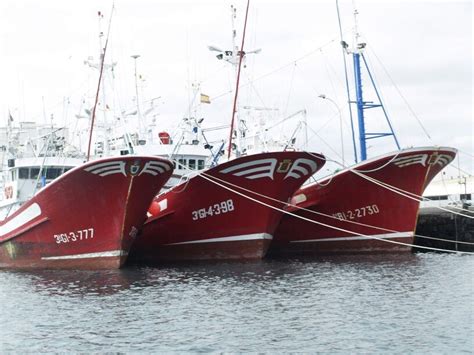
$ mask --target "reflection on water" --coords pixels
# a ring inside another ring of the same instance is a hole
[[[317,257],[279,258],[261,261],[233,262],[200,262],[189,264],[167,264],[153,267],[133,266],[119,270],[101,270],[97,271],[81,270],[58,270],[4,271],[4,274],[19,280],[26,287],[32,287],[37,292],[50,295],[79,296],[110,295],[124,290],[151,287],[161,288],[169,285],[173,286],[191,284],[195,282],[203,282],[210,283],[214,282],[239,283],[270,282],[283,278],[297,277],[306,274],[311,277],[321,274],[329,273],[333,271],[360,272],[365,269],[371,270],[375,267],[381,267],[385,270],[392,268],[414,267],[421,261],[415,254],[401,254],[399,255],[374,255]]]
[[[139,274],[132,272],[121,270],[91,271],[80,270],[76,271],[68,270],[37,270],[33,271],[17,271],[11,272],[10,276],[20,280],[23,287],[28,288],[40,295],[62,296],[109,295],[129,288]]]
[[[255,262],[208,263],[165,265],[150,267],[131,266],[122,270],[102,271],[65,271],[47,270],[31,272],[0,270],[0,332],[0,351],[99,352],[109,351],[142,352],[172,351],[277,352],[299,351],[306,352],[425,352],[472,351],[474,345],[472,340],[474,305],[473,291],[474,257],[438,254],[401,254],[391,255],[275,259]]]

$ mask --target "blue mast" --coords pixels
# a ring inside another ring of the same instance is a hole
[[[358,121],[359,135],[360,158],[361,162],[367,159],[367,140],[378,138],[389,136],[393,136],[397,148],[401,149],[397,138],[376,86],[374,80],[362,51],[365,47],[367,43],[359,43],[359,35],[357,31],[357,10],[354,10],[355,28],[355,37],[356,47],[352,52],[353,59],[355,88],[356,99],[354,101],[349,98],[349,104],[356,104]],[[364,111],[371,108],[378,108],[379,106],[382,110],[389,128],[389,132],[366,132]],[[364,66],[377,97],[378,103],[374,103],[373,101],[364,101],[362,83],[361,58],[364,64]],[[343,47],[347,49],[347,44],[342,41]],[[337,0],[335,5],[338,5]]]
[[[363,100],[362,83],[360,63],[360,53],[353,53],[354,73],[356,96],[357,114],[358,120],[359,136],[360,156],[360,160],[363,161],[367,159],[367,155],[365,126],[364,111],[365,107],[365,103]]]

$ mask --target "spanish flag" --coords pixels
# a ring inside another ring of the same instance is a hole
[[[200,102],[203,103],[209,104],[211,103],[210,98],[209,96],[201,93],[200,96]]]

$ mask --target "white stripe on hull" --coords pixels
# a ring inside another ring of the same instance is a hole
[[[111,162],[107,162],[95,164],[84,169],[84,170],[100,176],[104,176],[117,173],[122,175],[127,176],[125,169],[126,164],[125,161],[113,161]]]
[[[58,260],[79,259],[91,258],[106,257],[111,257],[124,256],[129,254],[126,251],[122,250],[114,250],[112,251],[102,252],[92,253],[78,254],[61,256],[43,257],[40,259],[45,260]]]
[[[211,238],[207,239],[190,241],[175,243],[165,244],[168,245],[175,245],[192,244],[204,243],[227,242],[239,241],[256,240],[266,240],[264,239],[272,240],[273,236],[269,234],[265,233],[257,233],[253,234],[242,235],[226,237]]]
[[[1,237],[23,226],[31,221],[35,218],[41,215],[41,207],[36,203],[34,203],[28,207],[23,211],[16,216],[0,227],[0,237]]]
[[[305,240],[291,241],[291,243],[296,243],[319,242],[329,242],[352,241],[358,240],[383,239],[407,238],[413,237],[413,232],[400,232],[396,233],[382,234],[367,236],[339,237],[326,238],[316,239]]]

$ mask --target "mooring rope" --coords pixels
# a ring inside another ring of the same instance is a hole
[[[430,199],[402,189],[378,180],[362,173],[363,172],[371,172],[376,171],[381,169],[382,167],[377,169],[364,171],[359,169],[348,169],[348,171],[351,171],[363,178],[371,182],[389,190],[400,195],[404,197],[409,198],[418,202],[427,201],[431,201]],[[464,213],[460,213],[444,207],[438,206],[434,206],[434,208],[450,213],[464,217],[474,219],[474,216],[470,216]],[[321,186],[327,186],[332,180],[336,173],[335,173],[330,176],[316,181],[316,182],[312,184],[318,184]],[[333,159],[326,159],[326,161],[333,162],[342,166],[342,164]],[[464,209],[454,206],[451,208],[462,211],[467,211]],[[326,184],[318,182],[324,179],[330,179]],[[307,152],[310,156],[316,157],[313,153]],[[397,153],[394,158],[400,154],[401,153]],[[386,163],[383,167],[387,166]],[[470,211],[466,212],[470,213]],[[393,161],[393,159],[390,160]]]
[[[374,239],[379,241],[410,247],[415,247],[421,249],[454,253],[459,254],[465,254],[474,255],[472,252],[456,251],[431,247],[423,246],[417,246],[409,243],[405,243],[386,239],[355,232],[310,219],[285,210],[271,205],[247,195],[214,180],[215,179],[219,179],[213,176],[207,174],[203,172],[199,175],[205,179],[227,190],[252,201],[259,204],[277,211],[306,221],[312,223],[347,233],[357,236],[361,236],[370,239]],[[265,196],[260,194],[244,188],[238,187],[240,189],[246,190],[258,195]],[[224,184],[234,185],[227,182]],[[266,198],[273,199],[267,196]]]
[[[439,241],[448,242],[459,244],[472,245],[474,245],[474,243],[470,242],[466,242],[453,240],[444,239],[442,238],[425,236],[414,234],[414,236],[419,238],[435,240]]]
[[[403,151],[400,151],[396,153],[391,159],[381,166],[373,169],[365,170],[358,169],[356,170],[362,173],[368,173],[375,172],[381,170],[393,162],[402,152]]]
[[[223,183],[256,195],[272,201],[296,208],[296,209],[308,212],[317,215],[322,216],[340,221],[347,223],[361,226],[379,230],[385,232],[396,233],[400,233],[401,231],[394,230],[386,228],[363,223],[345,219],[341,219],[338,217],[302,207],[280,200],[276,199],[254,191],[237,185],[211,175],[205,174],[211,178],[217,180]],[[433,239],[437,239],[441,241],[451,242],[456,243],[456,241],[445,239],[425,236],[414,234],[414,236],[422,238]],[[474,245],[474,243],[466,242],[461,242],[464,244]]]
[[[368,176],[364,174],[360,173],[356,170],[351,169],[352,172],[359,176],[372,182],[377,185],[381,186],[391,191],[400,195],[418,202],[427,201],[431,201],[428,199],[423,197],[407,191],[401,189]],[[435,206],[435,208],[457,215],[472,219],[474,219],[474,216],[469,216],[469,215],[453,211],[449,209],[439,206]],[[413,197],[409,195],[415,196]]]
[[[228,190],[259,203],[268,206],[263,202],[252,198],[235,190],[222,185],[222,183],[258,196],[293,208],[340,221],[386,232],[395,233],[400,233],[400,231],[393,230],[363,223],[345,219],[341,219],[337,217],[320,212],[298,206],[290,203],[286,201],[282,201],[231,183],[217,177],[210,175],[205,172],[201,172],[198,176],[200,175],[204,178]],[[366,235],[332,226],[303,217],[282,209],[275,208],[269,205],[272,208],[282,212],[311,222],[350,233],[357,236],[361,236],[383,241],[392,242],[385,239]],[[413,199],[418,202],[421,201],[405,194],[417,195],[412,193],[384,183],[363,174],[358,174],[362,177],[365,178],[374,183],[379,183],[379,185],[403,196]],[[425,236],[414,234],[414,237],[429,239],[447,242],[464,244],[469,245],[473,245],[474,243],[456,241],[440,238]],[[178,191],[174,191],[180,184],[176,185],[168,191],[175,193],[180,193],[185,190],[190,179],[190,178],[185,181],[184,187]],[[327,184],[315,183],[325,187],[330,183],[334,176],[334,174],[328,177],[329,180]],[[425,248],[430,248],[428,247],[422,247],[414,245],[414,244],[402,243],[402,245],[411,245],[412,247]],[[185,168],[185,166],[178,161],[174,163]],[[335,160],[326,160],[327,161],[331,161],[337,164],[342,165]],[[308,152],[311,156],[319,158],[319,157],[312,153]],[[193,175],[193,173],[189,173],[186,177]],[[448,251],[444,249],[440,249],[437,251]],[[349,170],[353,172],[358,173],[356,170]],[[467,215],[461,214],[462,217]],[[431,250],[435,250],[438,248],[430,249]],[[218,183],[216,180],[222,182]],[[454,211],[446,210],[450,212]]]

